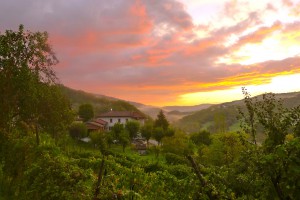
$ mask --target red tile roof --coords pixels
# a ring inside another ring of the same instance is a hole
[[[95,129],[104,128],[106,126],[107,122],[103,120],[99,119],[93,119],[93,120],[86,122],[87,128],[90,129]]]
[[[145,117],[140,114],[140,113],[132,111],[111,111],[106,113],[105,113],[98,116],[99,117],[128,117],[136,119],[144,119]]]

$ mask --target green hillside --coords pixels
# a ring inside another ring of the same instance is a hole
[[[93,105],[95,111],[95,115],[97,115],[101,113],[107,112],[111,110],[124,111],[135,111],[140,113],[144,115],[143,113],[134,106],[127,102],[114,98],[101,95],[97,95],[78,90],[75,90],[64,86],[60,86],[63,92],[70,100],[72,104],[72,106],[74,110],[78,110],[79,105],[85,103],[89,103]]]
[[[235,101],[221,104],[212,106],[206,109],[201,110],[194,113],[190,115],[184,117],[178,121],[177,126],[182,129],[189,133],[196,132],[202,129],[208,130],[212,132],[217,132],[218,127],[218,123],[223,123],[226,129],[230,131],[236,131],[239,129],[239,125],[237,117],[238,117],[238,106],[243,110],[245,108],[243,100],[239,100]],[[300,92],[294,92],[291,93],[276,94],[275,98],[282,99],[284,106],[289,107],[294,107],[300,104]],[[263,97],[260,95],[256,97],[259,100]]]

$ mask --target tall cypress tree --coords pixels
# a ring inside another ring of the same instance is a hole
[[[160,127],[164,129],[165,130],[167,130],[169,126],[169,123],[166,118],[162,110],[161,109],[158,115],[157,114],[157,119],[155,120],[154,125],[156,127]]]

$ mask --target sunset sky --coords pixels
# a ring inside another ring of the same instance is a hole
[[[234,0],[230,1],[214,0],[73,0],[0,0],[0,29],[2,33],[7,29],[17,30],[20,23],[24,24],[25,28],[34,31],[47,31],[49,35],[49,41],[60,61],[54,68],[61,82],[68,87],[84,91],[157,106],[172,105],[194,105],[204,103],[218,103],[242,98],[241,86],[246,86],[253,95],[265,92],[287,92],[300,91],[300,0]]]

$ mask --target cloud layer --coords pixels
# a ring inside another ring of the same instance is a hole
[[[195,21],[193,14],[188,12],[187,5],[175,0],[112,0],[108,1],[86,0],[63,1],[59,0],[44,1],[34,0],[0,0],[0,31],[7,29],[17,29],[19,24],[24,24],[25,28],[35,31],[47,31],[50,35],[50,41],[60,61],[55,68],[62,83],[70,87],[95,93],[99,93],[129,100],[152,104],[166,104],[176,101],[180,95],[188,93],[226,89],[237,86],[269,83],[272,77],[282,74],[288,74],[299,73],[300,34],[299,33],[300,23],[297,19],[300,12],[300,3],[286,0],[278,1],[263,1],[256,5],[244,1],[228,1],[221,4],[221,11],[216,8],[214,18],[204,23]],[[268,53],[269,44],[282,47],[277,56]],[[263,51],[266,56],[254,53]]]

